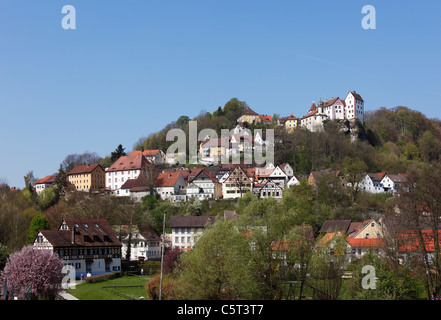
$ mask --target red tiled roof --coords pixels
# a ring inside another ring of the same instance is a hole
[[[138,155],[142,154],[144,156],[153,156],[157,155],[160,151],[159,149],[156,149],[152,150],[145,150],[143,151],[139,150],[135,150],[130,153],[129,156]]]
[[[270,122],[272,121],[272,117],[267,115],[259,115],[260,121],[265,121]]]
[[[71,170],[68,174],[68,175],[77,174],[90,173],[96,169],[97,167],[101,167],[101,168],[104,172],[104,169],[98,164],[94,164],[92,165],[87,165],[77,166]]]
[[[383,239],[379,238],[355,238],[347,237],[346,240],[352,247],[368,247],[373,248],[384,247],[385,243]]]
[[[411,230],[404,233],[398,234],[397,238],[399,246],[398,251],[418,251],[422,250],[418,235],[416,230]],[[423,229],[421,231],[424,242],[425,248],[427,252],[435,252],[435,241],[433,231],[432,229]],[[441,230],[438,230],[438,242],[441,247]]]
[[[135,170],[139,170],[146,167],[151,164],[145,157],[140,154],[136,154],[138,155],[121,156],[107,171],[107,172],[118,171]]]
[[[175,185],[178,179],[182,174],[179,170],[177,171],[170,171],[162,173],[159,174],[155,182],[155,187],[170,187]]]
[[[57,175],[49,175],[41,179],[39,179],[34,183],[37,184],[47,184],[54,183],[56,179]]]
[[[258,115],[256,116],[260,115],[254,111],[250,108],[248,107],[243,114],[244,115]]]

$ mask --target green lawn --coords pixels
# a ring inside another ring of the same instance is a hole
[[[144,286],[150,278],[149,276],[140,277],[136,276],[126,276],[95,283],[88,283],[86,282],[76,286],[75,289],[69,289],[68,292],[80,300],[126,300],[126,299],[103,289],[103,287],[122,286],[142,286],[138,288],[112,288],[113,290],[130,296],[136,299],[142,296],[146,299],[148,299]]]

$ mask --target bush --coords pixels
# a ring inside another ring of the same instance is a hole
[[[88,277],[84,278],[84,281],[90,283],[94,283],[108,280],[112,279],[117,278],[120,276],[120,272],[116,272],[112,273],[106,273]]]
[[[160,298],[163,300],[177,300],[177,294],[176,289],[173,278],[169,275],[163,275],[162,297]],[[160,275],[157,275],[151,279],[147,282],[145,286],[146,292],[150,300],[159,300]]]

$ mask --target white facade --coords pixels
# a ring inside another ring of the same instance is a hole
[[[171,236],[172,242],[172,248],[188,249],[192,249],[196,243],[203,233],[204,228],[200,227],[182,227],[180,228],[172,228],[172,232]]]
[[[127,180],[132,179],[137,179],[141,171],[142,170],[125,170],[123,171],[116,171],[106,172],[106,189],[114,191],[116,195],[120,195],[119,189],[121,188],[121,187]],[[127,194],[123,194],[121,195],[125,195]]]
[[[363,191],[376,194],[379,193],[384,193],[385,191],[381,182],[381,179],[379,180],[374,177],[370,174],[366,174],[360,182],[359,184],[359,188],[362,192]]]
[[[152,241],[145,238],[139,233],[133,233],[130,240],[131,244],[131,249],[130,260],[133,261],[141,259],[148,260],[159,260],[161,257],[161,241],[155,240]],[[128,246],[128,235],[122,241],[122,257],[126,257]]]
[[[40,184],[35,184],[35,190],[38,195],[39,195],[47,188],[49,188],[53,186],[53,184],[51,183],[38,183]]]
[[[287,186],[288,188],[292,186],[300,185],[300,182],[299,178],[293,175],[289,180],[287,183]]]
[[[345,99],[345,112],[346,116],[345,119],[351,119],[358,118],[363,124],[364,110],[364,102],[358,94],[354,91],[355,92],[349,92]]]

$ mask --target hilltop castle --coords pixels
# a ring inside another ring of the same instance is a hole
[[[291,114],[290,116],[279,118],[277,121],[277,125],[285,127],[287,131],[291,131],[300,126],[306,128],[311,131],[319,131],[323,129],[323,121],[328,120],[344,120],[359,119],[363,124],[364,108],[364,101],[360,95],[354,91],[350,91],[344,100],[337,97],[323,102],[320,100],[317,105],[314,102],[305,116],[298,118]],[[242,116],[238,119],[238,123],[242,123],[246,122],[251,123],[261,123],[264,116],[262,116],[248,108]]]

